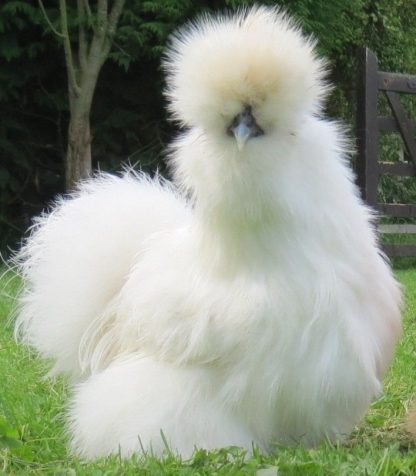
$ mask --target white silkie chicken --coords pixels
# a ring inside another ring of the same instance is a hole
[[[44,356],[55,361],[54,371],[70,373],[76,382],[70,410],[71,448],[84,457],[92,458],[121,451],[122,456],[151,449],[158,455],[164,451],[161,429],[172,450],[188,457],[195,447],[213,448],[233,445],[270,451],[274,444],[315,444],[327,438],[334,440],[348,435],[381,389],[381,380],[390,362],[400,328],[400,290],[378,248],[369,210],[362,203],[347,163],[343,135],[337,125],[318,116],[325,93],[324,64],[315,54],[313,45],[287,17],[273,8],[255,7],[231,16],[206,17],[174,34],[165,62],[170,109],[176,119],[189,128],[172,146],[170,161],[175,173],[175,185],[128,172],[121,178],[102,175],[82,185],[74,195],[59,202],[51,213],[40,218],[18,259],[25,282],[16,331]]]

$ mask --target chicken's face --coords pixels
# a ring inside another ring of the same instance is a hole
[[[184,29],[174,36],[165,63],[168,84],[167,93],[174,118],[186,126],[202,128],[209,136],[240,151],[266,140],[280,141],[295,134],[304,117],[317,111],[327,88],[323,80],[324,72],[323,62],[315,56],[312,42],[304,37],[298,28],[294,27],[286,17],[274,9],[259,7],[237,16],[203,19],[195,25]]]

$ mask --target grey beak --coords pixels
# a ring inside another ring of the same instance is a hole
[[[237,144],[238,149],[241,151],[246,143],[249,139],[255,137],[259,137],[265,133],[257,123],[252,113],[252,107],[248,105],[244,107],[243,111],[236,116],[227,130],[227,134],[235,137]]]

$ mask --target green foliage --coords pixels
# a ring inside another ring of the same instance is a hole
[[[46,42],[41,24],[42,16],[38,8],[30,2],[22,1],[6,1],[0,7],[0,108],[2,116],[0,123],[0,246],[9,243],[13,243],[27,226],[30,216],[40,210],[42,201],[60,189],[60,147],[56,124],[60,120],[66,107],[64,86],[66,77],[58,71],[58,61],[46,61],[46,58],[59,58],[58,44]]]
[[[135,2],[128,8],[124,10],[117,33],[114,50],[110,55],[110,58],[127,71],[133,62],[144,60],[159,60],[169,35],[176,26],[186,21],[187,17],[195,12],[194,2],[187,0],[181,0],[173,2],[172,0]]]
[[[63,159],[66,148],[66,133],[68,120],[67,83],[61,42],[52,32],[36,3],[25,0],[4,0],[0,6],[0,108],[2,116],[0,123],[0,248],[15,243],[29,223],[31,216],[36,213],[57,193],[63,190]],[[164,84],[159,65],[168,36],[174,28],[203,11],[209,10],[234,9],[256,2],[249,0],[133,0],[127,2],[121,18],[110,57],[100,76],[93,104],[92,120],[94,165],[103,170],[119,170],[124,161],[152,171],[158,167],[164,172],[162,158],[165,145],[176,132],[173,125],[166,121],[162,91]],[[289,12],[303,27],[317,39],[319,51],[329,59],[330,80],[336,84],[326,107],[330,115],[354,123],[357,76],[357,51],[367,44],[379,57],[381,69],[416,73],[416,0],[294,0],[269,1],[263,3],[278,4]],[[97,20],[95,16],[80,18],[75,17],[74,3],[66,2],[70,5],[69,22],[73,42],[77,42],[77,27],[81,22],[90,32]],[[386,179],[381,192],[390,200],[402,197],[409,184],[394,184]],[[56,2],[44,0],[50,21],[58,28],[59,18]],[[90,2],[94,13],[95,2]],[[394,142],[389,147],[393,151]]]

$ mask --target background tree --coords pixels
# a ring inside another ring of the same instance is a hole
[[[53,33],[62,41],[68,81],[68,92],[70,116],[68,130],[68,141],[65,165],[65,177],[67,189],[71,189],[79,179],[85,178],[90,174],[92,166],[91,153],[91,136],[90,117],[93,98],[99,74],[110,52],[120,16],[124,6],[125,0],[114,0],[111,4],[106,0],[98,0],[95,13],[90,9],[89,0],[77,0],[77,6],[71,17],[77,28],[77,41],[75,46],[73,39],[74,34],[69,26],[68,17],[69,11],[65,0],[59,0],[60,30],[58,31],[53,25],[44,7],[42,0],[38,0],[46,21]]]

